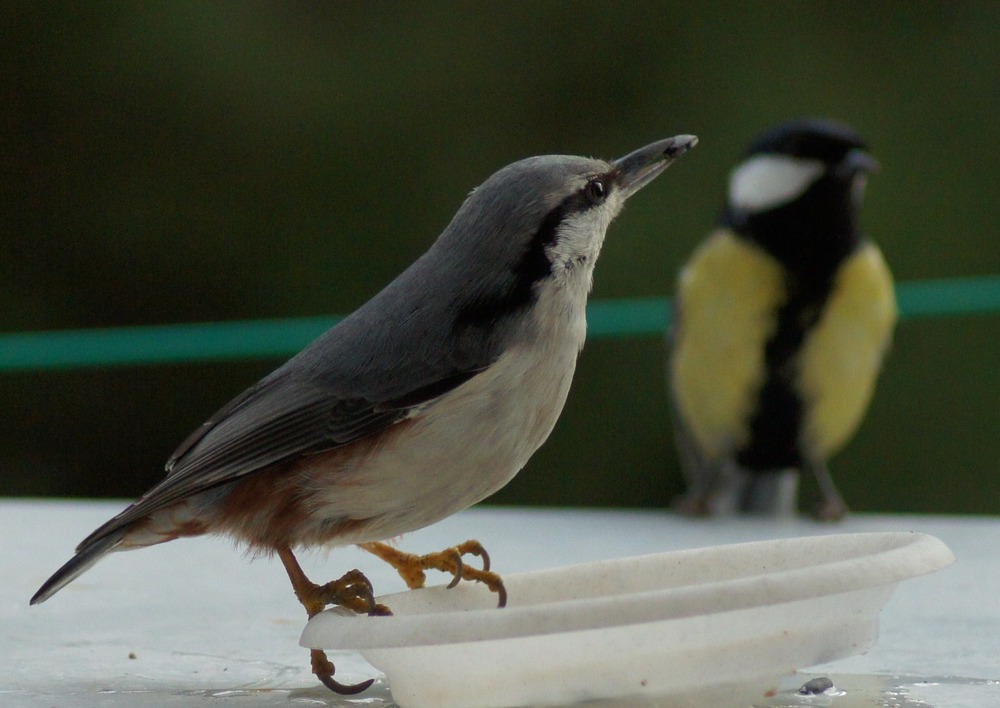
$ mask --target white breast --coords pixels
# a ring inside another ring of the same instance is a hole
[[[577,359],[585,337],[585,297],[573,297],[562,288],[546,288],[531,312],[537,319],[525,327],[526,334],[491,367],[428,406],[410,420],[405,431],[354,468],[344,469],[338,485],[322,492],[321,515],[332,518],[370,519],[357,538],[343,538],[344,544],[384,539],[420,528],[474,504],[501,488],[519,471],[550,434],[562,410],[569,391]]]

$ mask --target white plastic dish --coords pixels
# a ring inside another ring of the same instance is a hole
[[[495,596],[479,585],[464,583],[450,590],[442,586],[381,597],[395,614],[389,617],[355,616],[336,609],[319,614],[306,625],[299,644],[310,649],[356,650],[386,675],[394,700],[405,708],[487,707],[564,704],[615,699],[629,705],[655,698],[658,705],[746,705],[763,697],[794,670],[866,651],[877,638],[879,612],[898,582],[951,565],[955,557],[939,539],[924,534],[899,532],[831,535],[738,544],[625,558],[504,576],[509,596],[507,608],[495,609]]]

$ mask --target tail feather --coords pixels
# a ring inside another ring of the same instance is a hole
[[[38,604],[46,600],[91,567],[106,554],[113,551],[123,542],[126,531],[122,529],[116,532],[85,544],[81,544],[75,555],[49,578],[41,587],[30,600],[31,605]]]

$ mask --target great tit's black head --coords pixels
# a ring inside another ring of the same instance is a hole
[[[752,141],[743,159],[730,175],[729,208],[751,215],[786,206],[807,195],[811,189],[829,193],[830,208],[858,209],[866,175],[878,170],[878,163],[870,154],[863,138],[849,126],[828,119],[810,118],[786,122],[765,131]]]
[[[786,122],[765,131],[752,142],[746,152],[746,157],[761,154],[783,155],[810,160],[818,160],[830,165],[834,165],[842,161],[850,150],[862,150],[867,151],[868,147],[863,138],[852,128],[844,124],[824,118],[808,118]]]
[[[788,266],[816,271],[827,271],[853,249],[860,239],[857,222],[868,174],[878,169],[878,164],[870,154],[862,137],[850,127],[829,119],[812,118],[785,122],[762,133],[752,141],[744,157],[730,175],[728,201],[723,223],[761,246]]]

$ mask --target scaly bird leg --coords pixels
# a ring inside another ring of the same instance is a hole
[[[823,521],[840,521],[849,511],[848,507],[833,481],[825,462],[815,462],[808,465],[808,468],[818,483],[823,498],[815,512],[816,517]]]
[[[447,587],[452,588],[462,579],[484,583],[493,592],[498,593],[498,607],[505,607],[507,600],[507,593],[501,577],[490,570],[490,559],[486,551],[478,541],[470,540],[459,545],[440,552],[421,556],[401,551],[383,542],[372,542],[359,544],[360,548],[371,553],[393,566],[411,589],[423,588],[426,580],[425,570],[432,569],[452,574],[454,578]],[[474,555],[483,558],[483,565],[481,569],[468,566],[462,560],[463,555]]]
[[[340,605],[360,614],[383,615],[391,614],[388,608],[375,602],[371,582],[358,570],[352,570],[339,579],[321,586],[310,581],[302,570],[290,548],[284,547],[277,551],[291,582],[296,596],[311,618],[323,610],[328,605]],[[342,684],[334,679],[335,668],[322,649],[312,649],[311,654],[311,670],[326,687],[338,694],[349,695],[360,693],[373,684],[373,678],[354,685]]]

